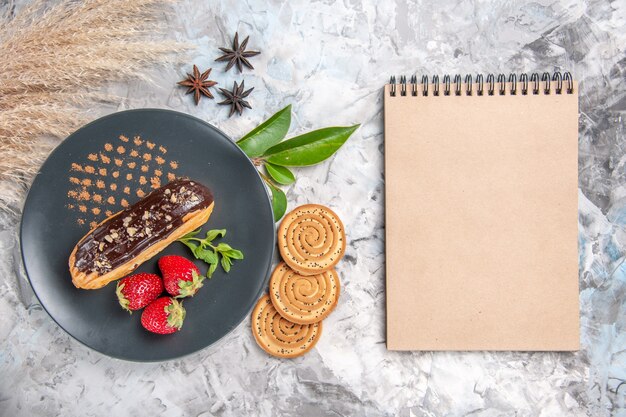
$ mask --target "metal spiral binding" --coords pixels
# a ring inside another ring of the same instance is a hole
[[[522,95],[527,95],[528,89],[528,77],[526,73],[522,73],[520,76],[520,81],[522,84],[522,90],[521,88]]]
[[[516,95],[517,93],[517,78],[516,74],[512,73],[509,76],[509,84],[511,85],[510,94],[511,95]]]
[[[466,90],[466,94],[467,96],[471,96],[472,94],[472,84],[473,86],[472,78],[471,74],[467,74],[465,77]]]
[[[455,94],[456,96],[460,96],[461,94],[461,76],[457,74],[454,78],[455,90]]]
[[[507,82],[506,74],[498,74],[496,78],[493,73],[486,76],[486,89],[483,82],[484,76],[477,73],[474,84],[472,74],[466,74],[463,81],[461,74],[456,74],[452,80],[450,75],[444,75],[441,85],[442,95],[440,89],[439,75],[432,76],[429,84],[429,76],[421,76],[421,90],[418,86],[417,75],[411,75],[409,83],[411,96],[428,96],[430,85],[432,85],[432,96],[442,96],[450,96],[452,92],[454,96],[471,96],[475,94],[479,96],[488,95],[506,95],[507,83],[510,87],[508,95],[517,95],[518,91],[522,95],[539,95],[543,84],[543,95],[549,95],[553,92],[558,95],[574,93],[574,87],[573,78],[570,72],[561,73],[557,71],[552,74],[545,72],[540,77],[538,73],[533,73],[529,76],[525,72],[518,76],[514,73],[509,74]],[[400,76],[400,82],[396,83],[396,76],[390,76],[390,95],[396,97],[399,83],[399,96],[407,96],[407,76]],[[552,82],[556,83],[553,91],[551,87]],[[518,79],[521,86],[518,88]],[[463,91],[463,84],[466,85]],[[454,83],[454,89],[451,88]]]
[[[499,86],[499,87],[498,91],[499,95],[505,95],[506,80],[506,76],[503,74],[499,74],[497,78],[497,83]]]

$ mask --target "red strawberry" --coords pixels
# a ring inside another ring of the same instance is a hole
[[[170,255],[159,258],[158,265],[162,275],[165,288],[169,294],[177,298],[192,296],[202,287],[203,283],[204,277],[194,263],[183,257],[174,255]]]
[[[179,331],[183,324],[186,313],[181,302],[171,297],[160,297],[148,305],[144,310],[141,317],[141,324],[148,331],[159,334],[170,334]]]
[[[126,310],[130,312],[143,308],[159,297],[164,288],[163,283],[160,277],[154,274],[143,273],[139,273],[122,279],[117,283],[116,292],[120,305]]]

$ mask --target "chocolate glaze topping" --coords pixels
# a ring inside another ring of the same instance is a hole
[[[75,266],[81,271],[86,273],[97,272],[102,275],[129,261],[147,248],[165,238],[183,223],[184,216],[195,211],[204,209],[213,203],[213,196],[209,189],[199,183],[186,178],[179,178],[153,191],[142,199],[131,206],[110,218],[87,235],[79,242],[76,254]]]

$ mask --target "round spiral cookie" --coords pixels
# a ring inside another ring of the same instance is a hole
[[[337,273],[333,268],[315,275],[303,276],[294,271],[284,263],[280,263],[273,272],[270,282],[270,296],[273,304],[281,316],[294,323],[301,324],[312,324],[321,321],[331,313],[337,304],[340,292],[340,285]]]
[[[268,353],[274,356],[287,358],[291,358],[299,356],[307,352],[313,348],[317,342],[322,330],[322,322],[309,325],[302,325],[293,323],[279,315],[268,295],[264,295],[257,303],[252,314],[252,330],[255,338],[260,347]]]
[[[287,214],[280,224],[278,231],[278,239],[279,249],[283,259],[292,269],[305,276],[317,274],[334,266],[344,255],[346,243],[344,227],[340,219],[333,211],[326,207],[314,204],[307,204],[299,207]]]

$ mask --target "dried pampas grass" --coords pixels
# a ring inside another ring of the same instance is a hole
[[[44,1],[38,1],[12,16],[0,16],[0,209],[16,210],[30,181],[45,158],[58,142],[86,121],[88,107],[96,103],[119,100],[99,92],[99,87],[111,82],[145,77],[144,72],[147,67],[174,61],[181,57],[175,53],[188,49],[186,45],[163,39],[157,31],[165,22],[164,7],[168,0],[61,0],[48,7]]]

